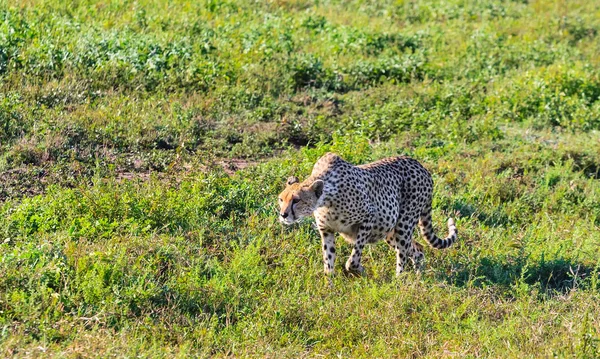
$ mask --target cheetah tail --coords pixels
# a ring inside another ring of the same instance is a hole
[[[425,239],[429,242],[431,246],[437,249],[442,249],[450,247],[457,239],[457,232],[454,220],[451,218],[448,219],[448,227],[449,233],[447,237],[443,239],[439,238],[435,233],[432,226],[431,215],[431,208],[430,208],[422,213],[419,222],[419,226],[422,234]]]

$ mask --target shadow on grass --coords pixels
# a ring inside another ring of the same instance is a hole
[[[455,201],[448,210],[455,212],[459,212],[461,217],[470,217],[474,216],[477,220],[486,225],[490,227],[495,227],[504,226],[510,224],[510,220],[505,214],[500,211],[489,213],[484,212],[476,209],[474,206],[463,201]]]
[[[472,286],[481,287],[492,286],[499,287],[509,290],[523,284],[535,288],[539,288],[540,292],[550,296],[563,294],[580,287],[598,290],[598,284],[591,284],[600,282],[600,276],[597,268],[571,259],[559,258],[548,260],[542,258],[533,262],[524,256],[513,258],[505,258],[483,257],[476,262],[464,263],[453,263],[453,270],[451,274],[439,273],[437,278],[457,286]]]

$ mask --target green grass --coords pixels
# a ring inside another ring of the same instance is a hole
[[[116,1],[0,0],[0,355],[20,357],[210,357],[563,357],[600,358],[600,5],[596,1],[282,1]],[[426,250],[426,269],[420,276],[411,270],[396,279],[394,253],[383,242],[365,249],[365,278],[343,276],[341,265],[351,249],[339,239],[337,274],[330,288],[322,272],[319,238],[310,220],[288,229],[277,221],[276,197],[288,175],[308,176],[315,160],[330,150],[357,164],[404,153],[421,161],[435,176],[434,221],[440,234],[445,234],[445,218],[456,217],[460,240],[447,251]]]

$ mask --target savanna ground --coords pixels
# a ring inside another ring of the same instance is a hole
[[[461,0],[383,1],[120,1],[0,0],[0,356],[109,357],[113,356],[394,357],[600,357],[600,3],[596,1],[465,1]],[[276,197],[288,175],[307,176],[315,160],[326,151],[334,151],[357,164],[404,153],[418,159],[432,172],[435,180],[434,219],[439,234],[446,235],[445,218],[456,217],[460,241],[447,251],[426,250],[427,268],[420,276],[411,270],[395,279],[395,255],[383,242],[367,248],[364,260],[368,275],[359,279],[342,275],[341,265],[351,249],[339,239],[337,273],[331,290],[323,277],[319,238],[310,221],[285,229],[277,221]]]

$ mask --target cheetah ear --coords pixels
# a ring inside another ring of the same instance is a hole
[[[293,176],[292,176],[287,179],[287,185],[291,185],[295,183],[298,183],[299,181],[297,177]]]
[[[321,180],[317,180],[313,182],[314,183],[310,186],[310,190],[314,192],[317,198],[320,198],[323,193],[324,182]]]

